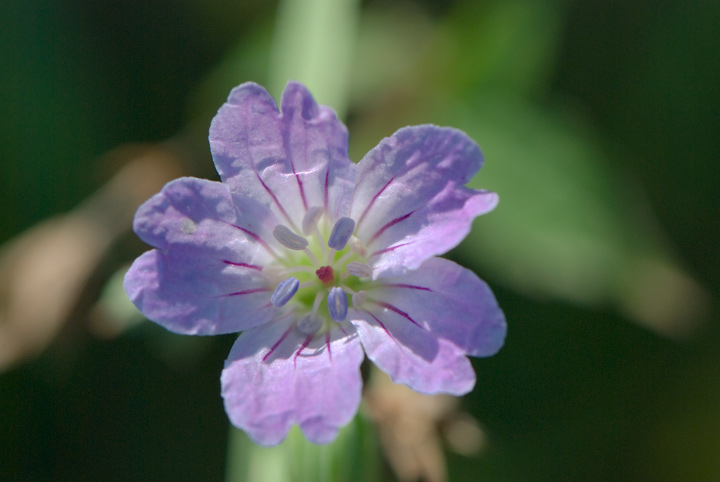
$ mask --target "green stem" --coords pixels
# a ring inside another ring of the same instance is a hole
[[[306,84],[319,103],[331,106],[341,119],[347,111],[351,61],[353,57],[357,19],[359,12],[359,0],[285,0],[280,2],[273,44],[269,77],[269,90],[278,99],[288,80],[296,80]],[[276,447],[268,448],[257,446],[243,432],[231,427],[229,437],[226,482],[250,481],[257,482],[291,482],[305,480],[331,481],[336,480],[376,480],[376,464],[371,462],[378,456],[373,443],[364,450],[357,450],[356,446],[364,445],[355,438],[367,436],[366,422],[356,420],[342,430],[335,443],[325,446],[317,446],[308,442],[297,427],[293,427],[286,441]],[[346,473],[352,467],[360,467],[364,469]],[[346,450],[350,444],[355,450]],[[358,464],[349,463],[356,459]],[[365,460],[360,466],[359,460]]]
[[[271,58],[269,81],[270,90],[276,97],[280,94],[289,80],[296,80],[306,84],[319,103],[331,106],[342,120],[347,110],[349,90],[350,72],[355,47],[359,0],[285,0],[280,2]]]

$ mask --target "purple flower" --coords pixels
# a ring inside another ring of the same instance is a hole
[[[488,286],[472,272],[438,256],[457,245],[468,233],[474,218],[495,208],[497,194],[464,187],[484,161],[477,145],[461,131],[429,125],[403,128],[384,140],[356,165],[347,158],[347,130],[330,108],[318,105],[303,85],[290,82],[282,96],[280,112],[273,98],[261,86],[248,82],[234,89],[210,125],[210,146],[222,183],[194,178],[177,178],[138,209],[133,226],[139,237],[155,248],[138,257],[125,277],[125,290],[145,316],[178,334],[207,335],[241,332],[230,353],[220,379],[225,407],[231,421],[259,444],[272,445],[282,442],[294,422],[311,442],[328,443],[334,439],[339,428],[350,421],[359,407],[362,384],[360,365],[365,355],[396,381],[424,393],[466,394],[474,387],[475,375],[467,356],[491,356],[502,346],[506,332],[505,318]]]

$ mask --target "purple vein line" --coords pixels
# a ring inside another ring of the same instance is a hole
[[[262,245],[264,249],[275,258],[278,258],[277,254],[274,251],[260,236],[253,232],[247,229],[237,225],[230,223],[224,223],[239,230],[240,230],[252,238],[257,242]]]
[[[292,221],[282,205],[281,204],[274,193],[265,183],[260,176],[253,164],[253,169],[255,173],[257,178],[261,184],[269,194],[273,200],[280,210],[282,214],[287,220],[291,224],[289,225],[293,225]]]
[[[395,338],[389,331],[386,327],[375,315],[370,312],[364,309],[365,313],[366,313],[370,315],[380,326],[390,338],[391,339],[401,348],[403,348],[402,344],[398,342]]]
[[[329,361],[332,362],[332,356],[330,340],[330,333],[329,331],[325,333],[325,339],[328,351]]]
[[[405,288],[410,289],[427,291],[432,292],[433,290],[429,288],[420,286],[407,284],[397,283],[388,283],[383,285],[390,288]]]
[[[299,176],[295,169],[294,163],[291,162],[292,169],[298,183],[304,209],[307,210],[308,208],[307,202],[304,190],[302,181]]]
[[[291,154],[292,150],[290,147],[290,140],[289,138],[290,134],[287,130],[282,133],[283,141],[283,147],[285,151],[286,157],[291,167],[293,174],[296,179],[303,204],[304,209],[307,210],[308,208],[307,202],[302,181],[295,168],[293,158]],[[305,129],[304,134],[304,152],[306,164],[307,166],[307,132]],[[291,118],[289,122],[293,122]]]
[[[411,213],[406,214],[395,219],[389,222],[378,230],[370,239],[367,244],[371,244],[373,242],[383,233],[389,228],[398,223],[406,219],[412,215],[414,211],[409,212]]]
[[[252,153],[252,151],[249,145],[250,143],[250,139],[248,126],[249,125],[245,124],[245,139],[247,140],[248,146],[247,151],[250,163],[255,174],[258,180],[271,197],[285,218],[287,219],[291,226],[294,226],[292,221],[272,190],[268,187],[260,176],[257,170]]]
[[[294,357],[293,360],[294,370],[296,367],[297,359],[298,357],[304,349],[308,346],[312,339],[313,339],[314,335],[308,335],[304,341],[301,346],[296,352]]]
[[[328,212],[329,200],[329,178],[330,162],[328,162],[325,176],[324,189],[324,209],[326,213]]]
[[[260,292],[269,291],[269,289],[264,287],[260,288],[254,288],[240,291],[227,294],[221,296],[238,296],[256,293]]]
[[[290,158],[292,168],[297,180],[304,208],[307,212],[308,206],[302,181],[299,176],[296,172],[293,160]],[[308,143],[307,138],[308,136],[307,129],[303,129],[304,139],[304,147],[305,165],[307,166],[308,161],[307,160],[307,147]]]
[[[358,227],[362,223],[365,217],[369,210],[373,205],[382,192],[394,181],[394,176],[375,194],[364,210],[362,214],[358,220],[357,225]]]
[[[411,322],[415,325],[422,329],[425,329],[422,327],[405,312],[390,304],[385,302],[376,301],[377,304],[392,311],[405,318]]]
[[[259,271],[263,270],[261,266],[244,263],[239,263],[233,262],[226,260],[221,260],[225,263],[232,266],[241,267],[255,270]]]
[[[272,346],[267,354],[263,357],[262,361],[265,362],[267,359],[277,348],[287,337],[293,328],[292,324],[282,335],[278,341]]]
[[[370,258],[384,253],[392,251],[401,247],[406,246],[410,244],[412,244],[412,242],[407,242],[409,243],[404,243],[389,247],[381,249],[372,253],[370,256]]]

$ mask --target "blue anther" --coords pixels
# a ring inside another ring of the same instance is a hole
[[[331,232],[328,242],[329,247],[338,251],[343,249],[354,232],[355,222],[353,219],[346,217],[341,217],[335,224]]]
[[[346,293],[339,287],[333,287],[330,291],[327,298],[328,308],[331,317],[335,322],[339,323],[345,320],[347,316],[348,304]]]
[[[296,293],[299,287],[299,280],[293,277],[290,277],[279,283],[272,295],[270,300],[273,305],[280,307],[285,305]]]
[[[284,246],[292,250],[302,250],[308,246],[308,241],[303,237],[296,234],[284,225],[278,225],[274,228],[273,235],[278,242]]]

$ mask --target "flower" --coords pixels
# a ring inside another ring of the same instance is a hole
[[[225,409],[232,423],[262,446],[282,442],[294,422],[311,442],[328,444],[353,417],[360,403],[362,383],[360,367],[365,355],[394,380],[423,393],[465,394],[473,388],[476,377],[467,356],[491,356],[502,346],[506,332],[505,318],[488,286],[472,272],[436,255],[445,253],[467,236],[474,218],[495,208],[497,194],[464,187],[484,161],[476,143],[459,130],[428,125],[403,128],[384,140],[355,165],[347,156],[347,130],[330,108],[318,105],[302,84],[290,82],[283,93],[280,109],[265,89],[251,82],[235,87],[210,126],[210,148],[222,182],[187,177],[172,181],[137,210],[133,228],[141,239],[155,248],[136,259],[125,278],[126,293],[145,316],[173,332],[194,335],[210,335],[240,332],[222,371],[221,382]]]

